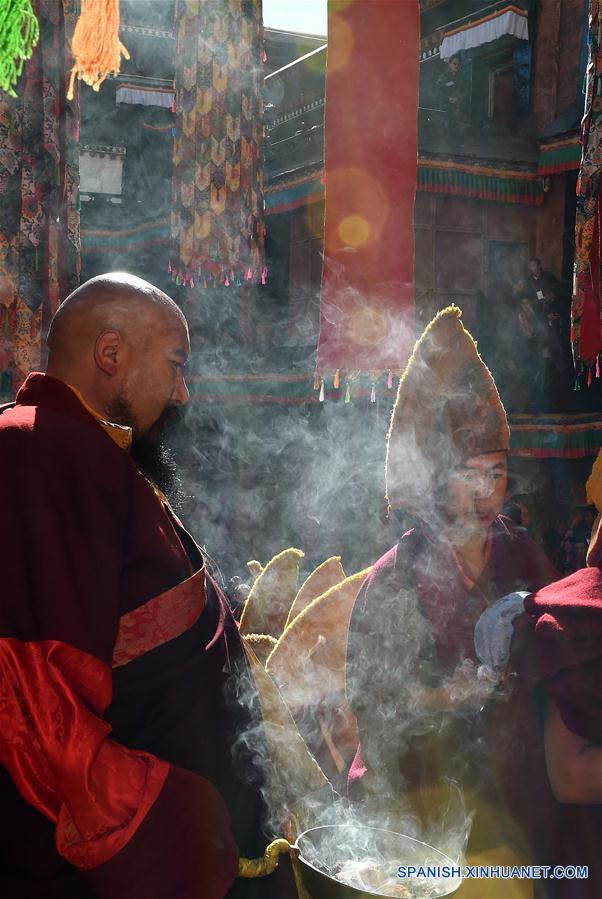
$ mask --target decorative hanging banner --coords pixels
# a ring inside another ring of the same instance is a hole
[[[0,312],[0,397],[9,399],[30,371],[41,367],[44,331],[59,303],[78,283],[80,263],[78,193],[79,181],[77,132],[79,119],[79,104],[66,102],[66,75],[72,64],[69,42],[76,20],[76,0],[35,0],[33,7],[40,23],[40,40],[23,73],[17,97],[0,96]]]
[[[600,283],[600,179],[602,164],[602,75],[600,0],[590,0],[589,21],[589,58],[586,77],[585,113],[582,123],[582,139],[583,149],[577,189],[577,205],[575,231],[575,254],[572,317],[572,341],[575,360],[584,362],[591,366],[602,351],[602,337]]]
[[[329,35],[325,116],[325,184],[326,190],[325,241],[321,299],[321,318],[318,357],[318,369],[326,374],[339,370],[385,371],[402,369],[414,343],[413,214],[417,169],[417,137],[419,14],[419,0],[333,0],[329,4]]]
[[[581,158],[581,145],[577,134],[569,137],[540,143],[539,153],[538,174],[542,176],[573,170],[579,170]]]
[[[532,205],[542,205],[545,196],[540,173],[533,170],[486,166],[476,162],[458,162],[454,160],[433,159],[418,157],[417,190],[459,196],[464,196],[499,202]],[[267,186],[265,190],[265,215],[269,216],[323,201],[325,193],[322,168],[307,175],[294,175]],[[572,167],[579,168],[579,160]]]
[[[262,166],[263,105],[261,92],[263,79],[263,33],[261,0],[179,0],[176,25],[178,36],[176,60],[176,135],[174,143],[170,272],[175,281],[198,287],[265,280]]]
[[[156,106],[169,109],[173,108],[175,97],[174,91],[169,89],[132,84],[122,84],[117,88],[116,95],[116,104],[126,104],[152,106]]]
[[[499,39],[508,35],[521,40],[529,40],[527,11],[514,4],[502,4],[502,8],[497,9],[475,21],[470,21],[446,32],[440,47],[440,55],[443,60],[448,60],[458,52],[468,50]]]
[[[420,158],[418,166],[418,190],[421,191],[465,196],[507,203],[518,203],[530,205],[541,205],[544,201],[544,193],[541,178],[535,171],[488,166],[477,163],[462,163],[437,159]]]

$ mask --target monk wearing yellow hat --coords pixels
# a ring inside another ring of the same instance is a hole
[[[492,377],[462,323],[460,310],[452,305],[438,314],[417,342],[399,386],[388,438],[386,469],[386,487],[389,506],[403,533],[395,547],[374,565],[357,598],[350,624],[347,655],[347,695],[357,719],[360,745],[349,775],[350,795],[381,825],[394,830],[411,825],[444,850],[461,853],[468,833],[468,856],[487,856],[503,864],[505,846],[516,846],[525,858],[531,855],[520,817],[508,812],[487,739],[498,702],[478,663],[474,642],[475,623],[492,602],[514,591],[533,591],[556,579],[559,575],[529,535],[500,514],[506,493],[509,429],[504,409]],[[500,880],[503,897],[529,895]],[[497,896],[490,885],[480,884],[481,896]]]

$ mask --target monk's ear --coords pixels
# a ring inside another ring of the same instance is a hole
[[[114,377],[121,373],[127,353],[127,347],[122,336],[118,331],[108,330],[101,333],[98,337],[95,344],[94,353],[95,363],[100,370],[110,377]]]

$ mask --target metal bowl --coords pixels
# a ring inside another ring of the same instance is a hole
[[[387,830],[365,826],[343,825],[322,825],[304,832],[295,840],[304,884],[313,899],[390,899],[380,894],[348,886],[320,869],[332,870],[348,859],[372,858],[376,855],[396,865],[437,866],[457,866],[457,863],[443,853],[427,844],[413,838]],[[460,887],[461,877],[428,881],[432,897],[450,896]],[[399,881],[409,886],[425,883],[425,879],[410,881]]]

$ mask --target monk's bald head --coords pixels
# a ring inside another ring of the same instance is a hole
[[[157,328],[168,327],[175,321],[185,324],[185,319],[173,300],[149,282],[127,273],[115,272],[101,275],[86,282],[70,294],[60,306],[51,323],[47,341],[49,352],[49,373],[58,366],[77,364],[85,348],[93,343],[102,331],[110,329],[118,330],[134,345],[149,339]]]
[[[52,321],[48,337],[48,374],[78,389],[91,406],[117,421],[132,426],[136,435],[147,432],[170,405],[187,402],[188,394],[183,377],[183,367],[189,351],[188,331],[185,318],[173,300],[153,285],[133,275],[116,272],[93,278],[74,291],[60,306]]]

